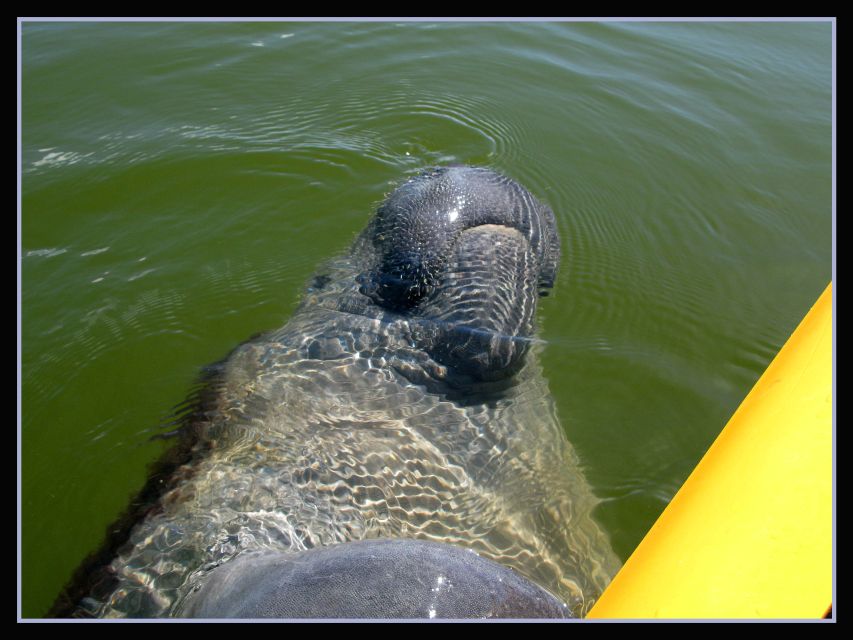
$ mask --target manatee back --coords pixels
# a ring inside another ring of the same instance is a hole
[[[400,618],[570,618],[568,608],[548,592],[509,569],[469,551],[446,544],[412,540],[371,540],[343,544],[296,553],[265,552],[245,554],[213,570],[202,587],[186,599],[181,616],[201,618]]]

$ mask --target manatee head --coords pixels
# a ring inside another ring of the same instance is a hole
[[[494,380],[510,376],[518,370],[533,333],[537,298],[553,286],[561,250],[553,212],[518,183],[489,169],[460,166],[427,169],[397,188],[378,209],[361,245],[371,257],[359,278],[362,293],[379,306],[417,319],[417,336],[421,347],[442,364],[452,367],[457,373],[479,380]]]
[[[369,230],[377,261],[365,278],[364,292],[388,309],[411,310],[440,285],[443,275],[453,261],[460,235],[467,230],[486,225],[516,230],[529,243],[537,284],[544,289],[553,286],[560,251],[553,213],[517,182],[486,168],[459,166],[426,169],[396,189],[380,206]],[[477,256],[475,252],[459,264],[472,264]]]

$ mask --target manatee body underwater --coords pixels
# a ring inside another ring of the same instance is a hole
[[[85,562],[55,604],[51,615],[83,617],[403,618],[562,617],[583,616],[620,566],[607,537],[590,515],[597,502],[579,468],[578,460],[562,429],[537,358],[534,324],[537,301],[554,284],[560,251],[553,212],[517,183],[488,169],[456,166],[428,169],[404,183],[386,199],[348,253],[329,262],[308,285],[298,310],[284,327],[244,343],[208,372],[204,384],[189,402],[177,442],[115,530],[123,532]]]

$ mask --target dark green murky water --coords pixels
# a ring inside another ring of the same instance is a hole
[[[584,460],[587,477],[603,501],[598,513],[622,559],[628,556],[829,280],[832,254],[832,24],[818,23],[394,24],[304,23],[22,24],[21,299],[22,615],[41,616],[82,558],[95,547],[165,444],[148,439],[186,394],[200,369],[256,332],[282,326],[294,309],[302,286],[322,260],[345,249],[385,194],[422,166],[455,162],[490,166],[517,179],[553,208],[559,221],[564,256],[555,293],[540,305],[545,367],[565,430]]]

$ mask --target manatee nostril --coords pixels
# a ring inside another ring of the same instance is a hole
[[[433,273],[439,271],[439,267],[430,267],[430,261],[412,251],[399,255],[393,256],[393,260],[386,261],[378,269],[360,276],[361,292],[374,300],[378,304],[393,311],[404,311],[411,310],[432,293],[437,283]]]
[[[371,298],[378,304],[390,310],[403,312],[410,310],[417,306],[421,300],[429,295],[433,288],[422,279],[411,274],[399,274],[383,272],[368,275],[366,281],[361,288],[361,292]]]

